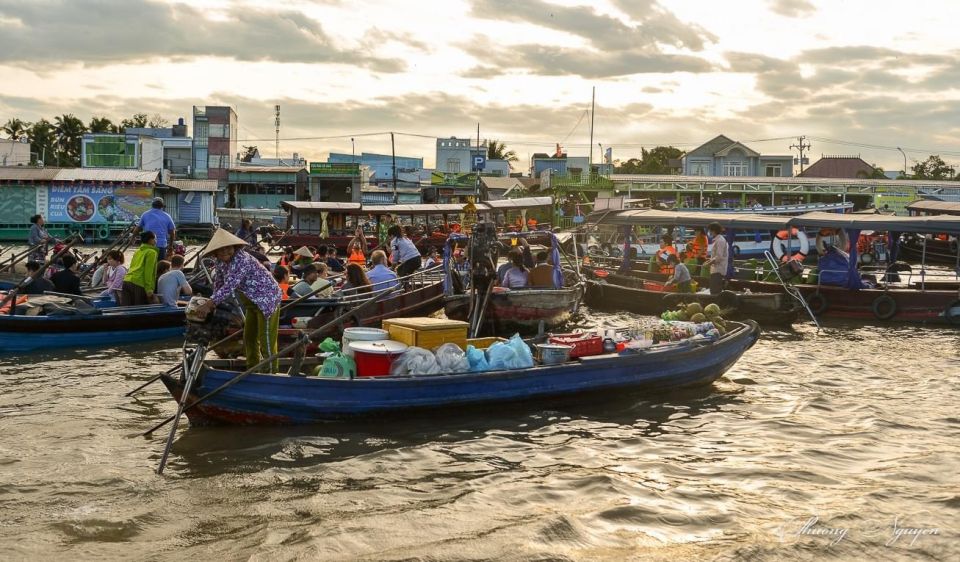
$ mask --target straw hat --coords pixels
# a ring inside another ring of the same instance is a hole
[[[222,248],[233,246],[243,247],[247,246],[247,242],[234,235],[229,233],[226,229],[220,228],[214,232],[204,252],[205,256],[210,254]]]
[[[294,252],[294,254],[300,256],[313,259],[314,255],[306,246],[302,246]]]

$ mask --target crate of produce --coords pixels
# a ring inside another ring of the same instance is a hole
[[[603,338],[594,334],[557,334],[549,337],[549,343],[573,346],[573,349],[570,354],[570,358],[575,358],[603,354]]]
[[[466,349],[468,323],[461,321],[424,317],[390,319],[382,321],[382,328],[388,331],[391,340],[431,350],[445,343],[455,343],[462,349]]]
[[[477,349],[484,350],[490,347],[495,343],[500,342],[506,342],[507,340],[503,338],[497,337],[485,337],[483,338],[478,338],[468,339],[467,342],[468,345],[473,345]]]

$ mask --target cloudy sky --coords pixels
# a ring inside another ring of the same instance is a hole
[[[788,154],[798,135],[809,136],[814,160],[822,154],[857,154],[892,171],[904,167],[899,145],[913,162],[936,152],[960,168],[960,41],[956,32],[960,3],[955,0],[735,0],[729,3],[698,0],[287,0],[283,2],[208,0],[0,0],[0,124],[12,116],[30,120],[72,112],[86,121],[93,115],[119,119],[139,111],[189,119],[192,105],[232,105],[239,114],[241,144],[258,145],[265,156],[273,156],[273,105],[281,104],[281,153],[299,152],[317,161],[331,151],[349,152],[353,135],[357,152],[389,152],[389,131],[397,131],[397,154],[422,157],[433,166],[436,136],[476,136],[501,139],[523,160],[560,142],[570,154],[588,154],[591,87],[596,87],[594,158],[601,144],[621,160],[637,155],[642,147],[670,144],[689,150],[721,132],[766,154]]]

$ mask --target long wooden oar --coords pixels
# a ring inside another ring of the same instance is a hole
[[[156,375],[146,382],[136,388],[125,394],[126,397],[130,397],[141,390],[158,380],[164,375],[171,375],[182,368],[182,364],[174,367],[163,373]]]
[[[28,257],[29,255],[38,250],[47,244],[47,242],[44,242],[37,244],[20,253],[15,253],[5,259],[3,264],[0,264],[0,271],[12,270],[13,266],[17,263]]]
[[[285,347],[276,353],[260,361],[260,362],[187,405],[177,415],[171,416],[143,433],[142,436],[148,436],[158,429],[175,420],[182,413],[218,394],[241,380],[250,374],[295,350],[300,345],[299,341]],[[351,315],[356,314],[376,303],[380,297],[392,290],[388,288],[372,294],[371,299],[335,318],[326,324],[308,334],[310,338],[317,336],[334,327]]]
[[[294,300],[290,301],[282,306],[279,311],[282,312],[290,307],[310,298],[319,292],[326,289],[328,287],[320,287],[313,290],[309,293]],[[207,346],[207,349],[214,349],[219,346],[230,341],[244,332],[242,330],[238,330]],[[153,377],[148,381],[139,387],[124,395],[128,397],[145,388],[161,378],[162,374]],[[178,365],[168,370],[166,374],[171,374],[182,366]]]
[[[117,248],[127,242],[128,238],[132,238],[132,233],[137,225],[135,221],[117,237],[112,244],[103,250],[90,267],[82,271],[79,276],[81,280],[88,275],[93,273],[99,266],[106,262],[106,257],[109,252]],[[82,262],[81,266],[85,264]]]
[[[63,248],[53,256],[46,261],[37,271],[21,281],[13,289],[9,290],[0,303],[1,309],[6,303],[15,298],[17,294],[35,280],[41,276],[50,265],[62,256],[69,252],[73,245],[83,240],[79,233],[67,239],[67,242]],[[15,310],[16,306],[10,306],[11,314]]]

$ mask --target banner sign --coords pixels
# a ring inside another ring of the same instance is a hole
[[[46,218],[48,222],[103,223],[122,222],[127,224],[151,208],[153,196],[151,187],[118,187],[80,184],[68,186],[49,186]]]
[[[431,173],[431,185],[441,185],[455,187],[475,187],[478,177],[476,173],[465,173],[443,172],[435,171]]]

